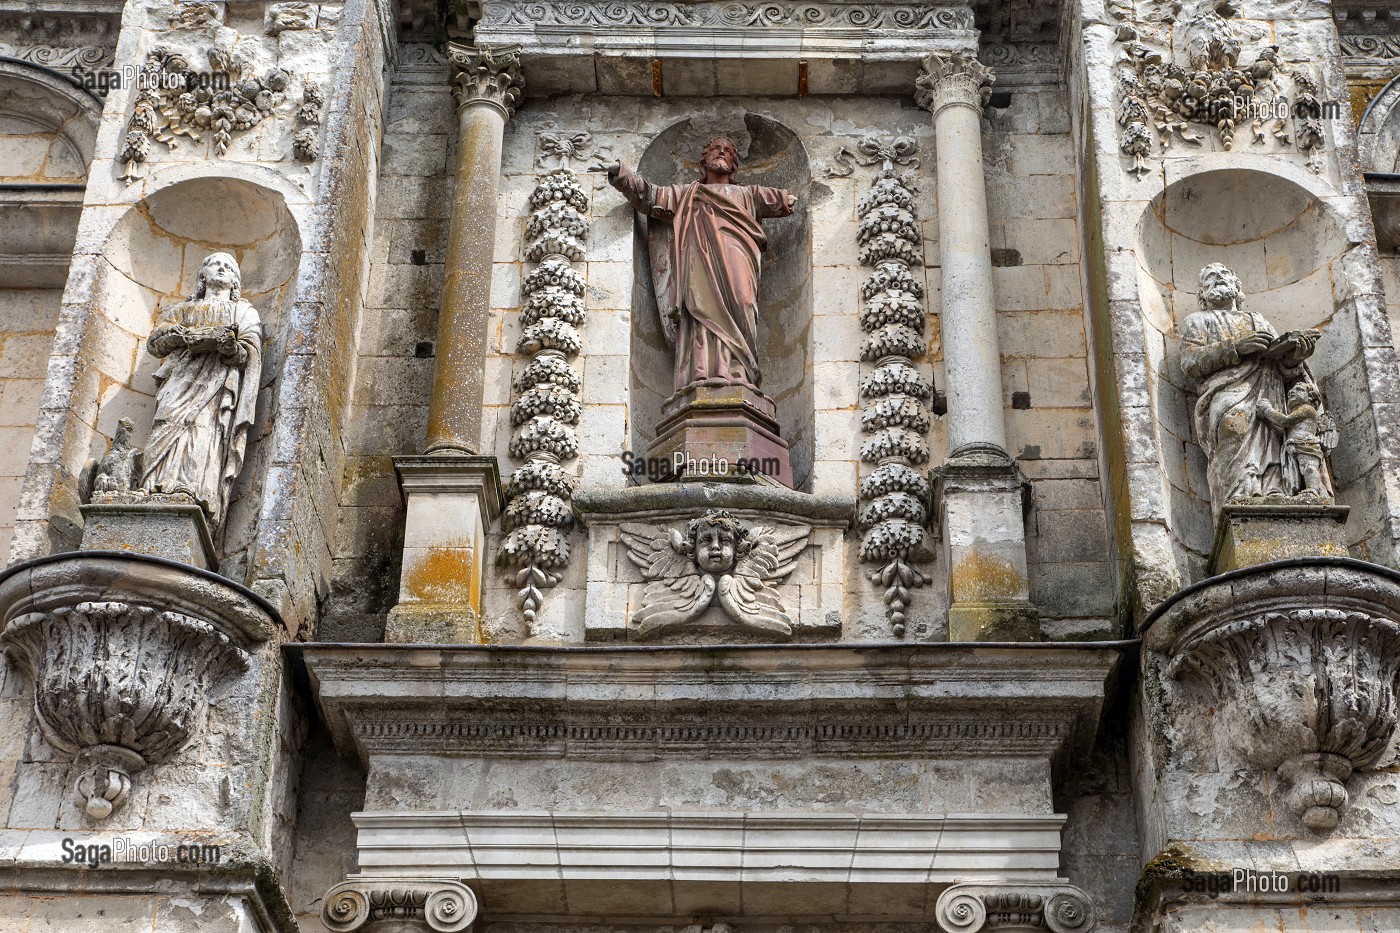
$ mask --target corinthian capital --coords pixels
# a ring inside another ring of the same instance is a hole
[[[956,883],[941,894],[936,904],[935,915],[939,928],[950,933],[979,933],[983,931],[1048,931],[1052,933],[1089,933],[1096,925],[1095,913],[1087,895],[1077,887],[1063,882]]]
[[[993,70],[977,60],[973,51],[936,51],[924,57],[916,84],[915,96],[918,104],[936,115],[944,106],[960,104],[979,109],[987,103],[994,78]]]
[[[395,921],[405,926],[412,924],[435,933],[460,933],[470,930],[478,914],[478,902],[472,891],[458,881],[445,879],[382,879],[352,878],[331,888],[324,897],[321,918],[323,924],[334,933],[352,933],[375,921]]]
[[[522,74],[518,46],[500,47],[472,46],[449,43],[447,51],[449,60],[454,69],[454,91],[460,109],[474,103],[483,103],[498,107],[509,119],[522,96],[525,82]]]

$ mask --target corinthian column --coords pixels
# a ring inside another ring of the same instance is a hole
[[[937,498],[948,566],[950,640],[1038,640],[1038,614],[1029,601],[1024,522],[1025,480],[1006,451],[1006,445],[981,134],[981,115],[994,75],[969,52],[936,52],[925,57],[916,85],[917,103],[932,112],[935,126],[937,191],[942,277],[941,332],[946,372],[949,459],[937,472]]]
[[[479,626],[486,531],[502,507],[496,458],[483,455],[482,410],[491,277],[504,129],[522,94],[524,84],[517,48],[485,48],[448,44],[448,54],[453,67],[459,135],[438,327],[425,456],[394,459],[407,507],[399,602],[390,613],[384,637],[387,642],[471,643],[483,640]]]

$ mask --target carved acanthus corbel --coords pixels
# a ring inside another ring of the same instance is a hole
[[[478,901],[473,892],[458,881],[447,879],[384,879],[352,878],[331,888],[323,899],[321,922],[334,933],[349,933],[363,928],[372,922],[387,921],[402,925],[415,924],[434,933],[462,933],[471,929],[479,913]]]
[[[952,933],[977,933],[984,931],[1071,933],[1089,933],[1097,924],[1092,902],[1082,890],[1065,882],[1023,882],[1019,883],[965,883],[952,885],[939,896],[935,909],[935,918],[940,929]]]
[[[522,97],[525,82],[522,74],[518,46],[500,47],[476,46],[448,43],[447,49],[448,59],[454,70],[453,89],[460,109],[473,104],[484,104],[497,107],[509,120]]]

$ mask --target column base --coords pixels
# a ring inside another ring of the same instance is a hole
[[[648,449],[648,458],[672,467],[672,478],[679,481],[736,481],[777,483],[791,489],[793,483],[788,443],[780,437],[775,404],[766,395],[748,386],[728,384],[692,384],[674,395],[664,403],[656,437]]]
[[[495,457],[448,454],[394,459],[406,505],[405,528],[399,602],[389,614],[384,641],[394,643],[473,644],[481,641],[479,626],[486,531],[503,510],[498,467]]]
[[[1214,575],[1272,561],[1304,557],[1346,557],[1348,553],[1345,537],[1345,526],[1350,509],[1346,506],[1313,502],[1284,501],[1264,502],[1228,504],[1222,507],[1217,519],[1215,537],[1209,565],[1209,574]]]
[[[96,493],[94,501],[80,506],[84,527],[80,550],[129,551],[176,561],[203,570],[217,571],[219,563],[204,510],[191,497],[177,494]]]
[[[948,633],[950,641],[1039,641],[1038,610],[1030,603],[1025,541],[1026,480],[1007,453],[992,445],[976,445],[955,450],[935,476],[935,498],[941,529],[949,583]]]

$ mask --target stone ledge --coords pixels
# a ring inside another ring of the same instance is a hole
[[[1093,740],[1108,680],[1120,660],[1114,646],[1041,643],[1033,646],[987,644],[981,645],[544,648],[481,646],[410,646],[306,644],[286,648],[303,660],[319,705],[340,748],[368,762],[370,755],[396,753],[633,761],[740,756],[770,759],[817,755],[854,757],[1055,758],[1069,746],[1083,752]]]
[[[360,873],[352,878],[379,883],[428,875],[461,878],[482,894],[483,911],[492,917],[537,912],[552,902],[561,915],[578,916],[601,912],[661,916],[687,913],[684,905],[716,898],[738,901],[741,915],[805,914],[822,904],[829,913],[857,912],[870,916],[909,917],[929,912],[941,887],[958,881],[1053,882],[1057,876],[1063,815],[953,814],[944,816],[831,813],[760,813],[736,811],[610,812],[524,811],[474,812],[450,811],[356,813]]]

